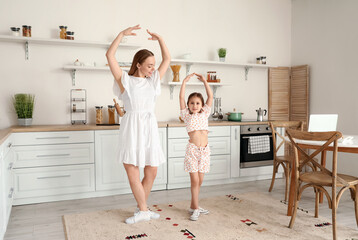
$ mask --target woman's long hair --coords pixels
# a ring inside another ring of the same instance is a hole
[[[155,55],[150,51],[146,49],[141,49],[143,50],[140,50],[134,55],[131,67],[128,73],[128,75],[132,75],[136,72],[138,68],[137,67],[137,63],[142,64],[148,57],[153,56]]]

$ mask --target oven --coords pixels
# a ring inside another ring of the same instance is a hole
[[[240,129],[240,167],[245,168],[261,166],[273,165],[273,160],[274,158],[273,154],[273,150],[272,131],[268,125],[260,124],[254,125],[242,125]],[[252,154],[249,154],[249,140],[250,136],[259,136],[265,135],[269,135],[270,151],[268,152]]]

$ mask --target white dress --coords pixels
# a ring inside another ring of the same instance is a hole
[[[125,89],[122,95],[120,89],[116,81],[114,81],[113,91],[123,101],[125,110],[126,112],[122,119],[119,134],[119,141],[118,158],[119,162],[141,167],[145,167],[146,165],[157,166],[165,162],[165,160],[160,143],[157,122],[154,112],[156,96],[160,95],[160,77],[159,73],[156,69],[149,78],[138,78],[140,77],[129,76],[127,72],[123,71],[121,81]]]

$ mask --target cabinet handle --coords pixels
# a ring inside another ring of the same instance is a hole
[[[72,176],[69,174],[67,175],[63,175],[53,176],[41,177],[37,177],[37,179],[44,179],[55,178],[70,177]]]
[[[8,198],[12,198],[13,196],[14,188],[11,188],[9,193]]]
[[[8,170],[12,170],[13,166],[14,163],[12,161],[10,164],[9,162]]]
[[[35,157],[63,157],[70,156],[70,154],[50,154],[46,155],[38,155]]]
[[[39,140],[46,139],[67,139],[71,137],[67,136],[64,136],[62,137],[38,137],[35,139],[41,139]]]
[[[235,128],[235,140],[239,139],[238,138],[237,133],[237,128]]]
[[[11,148],[12,144],[13,143],[9,142],[7,147],[10,148]]]

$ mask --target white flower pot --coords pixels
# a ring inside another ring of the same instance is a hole
[[[18,125],[21,126],[28,126],[32,125],[32,118],[19,118],[18,121]]]
[[[225,62],[225,57],[219,57],[219,61],[221,62]]]

